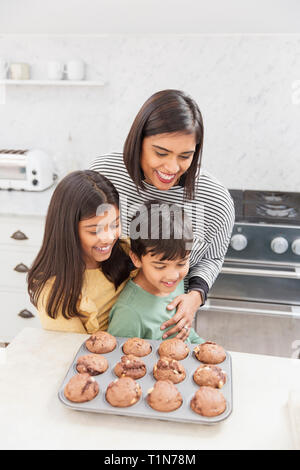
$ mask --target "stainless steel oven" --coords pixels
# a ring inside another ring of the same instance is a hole
[[[233,231],[231,241],[222,270],[210,292],[205,306],[200,309],[196,319],[196,329],[199,335],[220,343],[230,350],[290,357],[298,357],[300,345],[300,193],[278,193],[262,191],[241,191],[233,190],[231,193],[235,203],[236,221]]]

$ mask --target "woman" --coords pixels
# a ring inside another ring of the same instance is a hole
[[[209,290],[220,272],[229,243],[234,221],[234,205],[229,193],[220,182],[206,172],[200,170],[203,142],[203,123],[201,113],[195,101],[183,92],[176,90],[166,90],[155,93],[147,100],[138,113],[131,127],[124,146],[123,155],[118,153],[107,154],[99,157],[92,163],[91,169],[102,173],[113,182],[120,195],[123,228],[127,229],[132,215],[138,206],[146,200],[155,199],[184,206],[193,223],[194,242],[190,260],[190,268],[186,284],[186,293],[177,297],[167,308],[171,309],[177,307],[176,315],[162,325],[162,329],[175,325],[164,334],[163,339],[179,331],[177,337],[185,340],[188,336],[196,311],[205,301]]]
[[[129,245],[124,240],[120,240],[121,228],[119,210],[119,195],[111,182],[99,173],[87,170],[72,172],[60,181],[52,196],[47,215],[42,246],[28,274],[28,290],[32,303],[37,307],[42,325],[45,329],[83,333],[94,333],[100,330],[106,330],[108,326],[108,314],[130,276],[135,273],[130,271]]]

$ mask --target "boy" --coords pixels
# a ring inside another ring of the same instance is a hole
[[[177,296],[184,293],[184,285],[183,280],[189,270],[189,259],[193,238],[192,225],[190,220],[179,206],[153,201],[147,201],[139,210],[131,221],[130,230],[131,250],[129,254],[133,263],[138,269],[138,273],[133,280],[129,280],[112,309],[109,316],[109,322],[108,332],[115,336],[161,340],[165,330],[161,330],[162,323],[169,319],[175,312],[166,309],[167,305]],[[187,341],[198,344],[204,342],[191,328]],[[178,332],[169,337],[175,337]]]

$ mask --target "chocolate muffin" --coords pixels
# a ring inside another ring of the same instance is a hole
[[[213,342],[206,342],[196,346],[194,350],[195,357],[200,361],[207,364],[216,364],[220,363],[224,361],[226,357],[226,353],[223,347]]]
[[[153,388],[148,391],[147,401],[150,407],[158,411],[167,412],[173,411],[179,408],[183,401],[182,397],[180,393],[175,386],[170,380],[160,380],[155,383]]]
[[[79,373],[88,373],[88,374],[93,376],[98,375],[104,372],[108,369],[108,361],[103,356],[95,354],[90,354],[79,357],[76,363],[76,368]]]
[[[122,356],[121,361],[115,366],[114,370],[115,374],[119,377],[130,377],[134,379],[138,379],[142,377],[146,374],[146,367],[143,361],[139,358],[131,354]]]
[[[98,331],[98,332],[92,335],[85,343],[85,344],[87,348],[90,352],[100,354],[107,353],[112,351],[116,348],[117,342],[115,337],[108,333],[104,331]]]
[[[72,377],[66,385],[64,389],[64,394],[67,399],[73,402],[77,402],[77,403],[89,401],[93,399],[99,392],[99,387],[97,383],[93,377],[86,373],[81,373],[83,374],[78,374]]]
[[[151,346],[149,342],[143,339],[136,337],[132,338],[130,338],[124,343],[123,348],[123,352],[127,355],[131,354],[138,357],[142,357],[147,355],[151,353],[152,349]]]
[[[106,391],[106,399],[112,406],[117,407],[127,407],[137,403],[142,393],[140,385],[135,382],[131,377],[122,377],[109,384]]]
[[[194,373],[193,378],[196,384],[200,386],[209,386],[215,388],[222,388],[226,381],[226,373],[219,367],[215,365],[209,364],[203,364],[198,367]]]
[[[195,394],[190,403],[191,409],[196,413],[207,417],[211,417],[219,415],[225,411],[226,407],[226,401],[221,391],[215,388],[207,386],[201,386]]]
[[[173,383],[176,384],[181,382],[185,379],[186,375],[185,370],[182,364],[176,360],[166,357],[161,357],[153,369],[153,374],[156,380],[169,380]]]
[[[168,357],[177,360],[181,360],[188,356],[189,350],[188,346],[180,339],[176,338],[172,338],[170,339],[164,340],[160,345],[158,351],[160,357]]]

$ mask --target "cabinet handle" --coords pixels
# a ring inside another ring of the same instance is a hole
[[[20,273],[26,273],[30,270],[29,269],[25,264],[21,263],[17,265],[14,269],[16,271]]]
[[[29,310],[25,309],[22,310],[17,314],[21,317],[26,319],[29,318],[33,318],[34,316]]]
[[[25,240],[29,238],[21,231],[19,230],[15,232],[11,235],[11,239],[12,238],[16,240]]]

